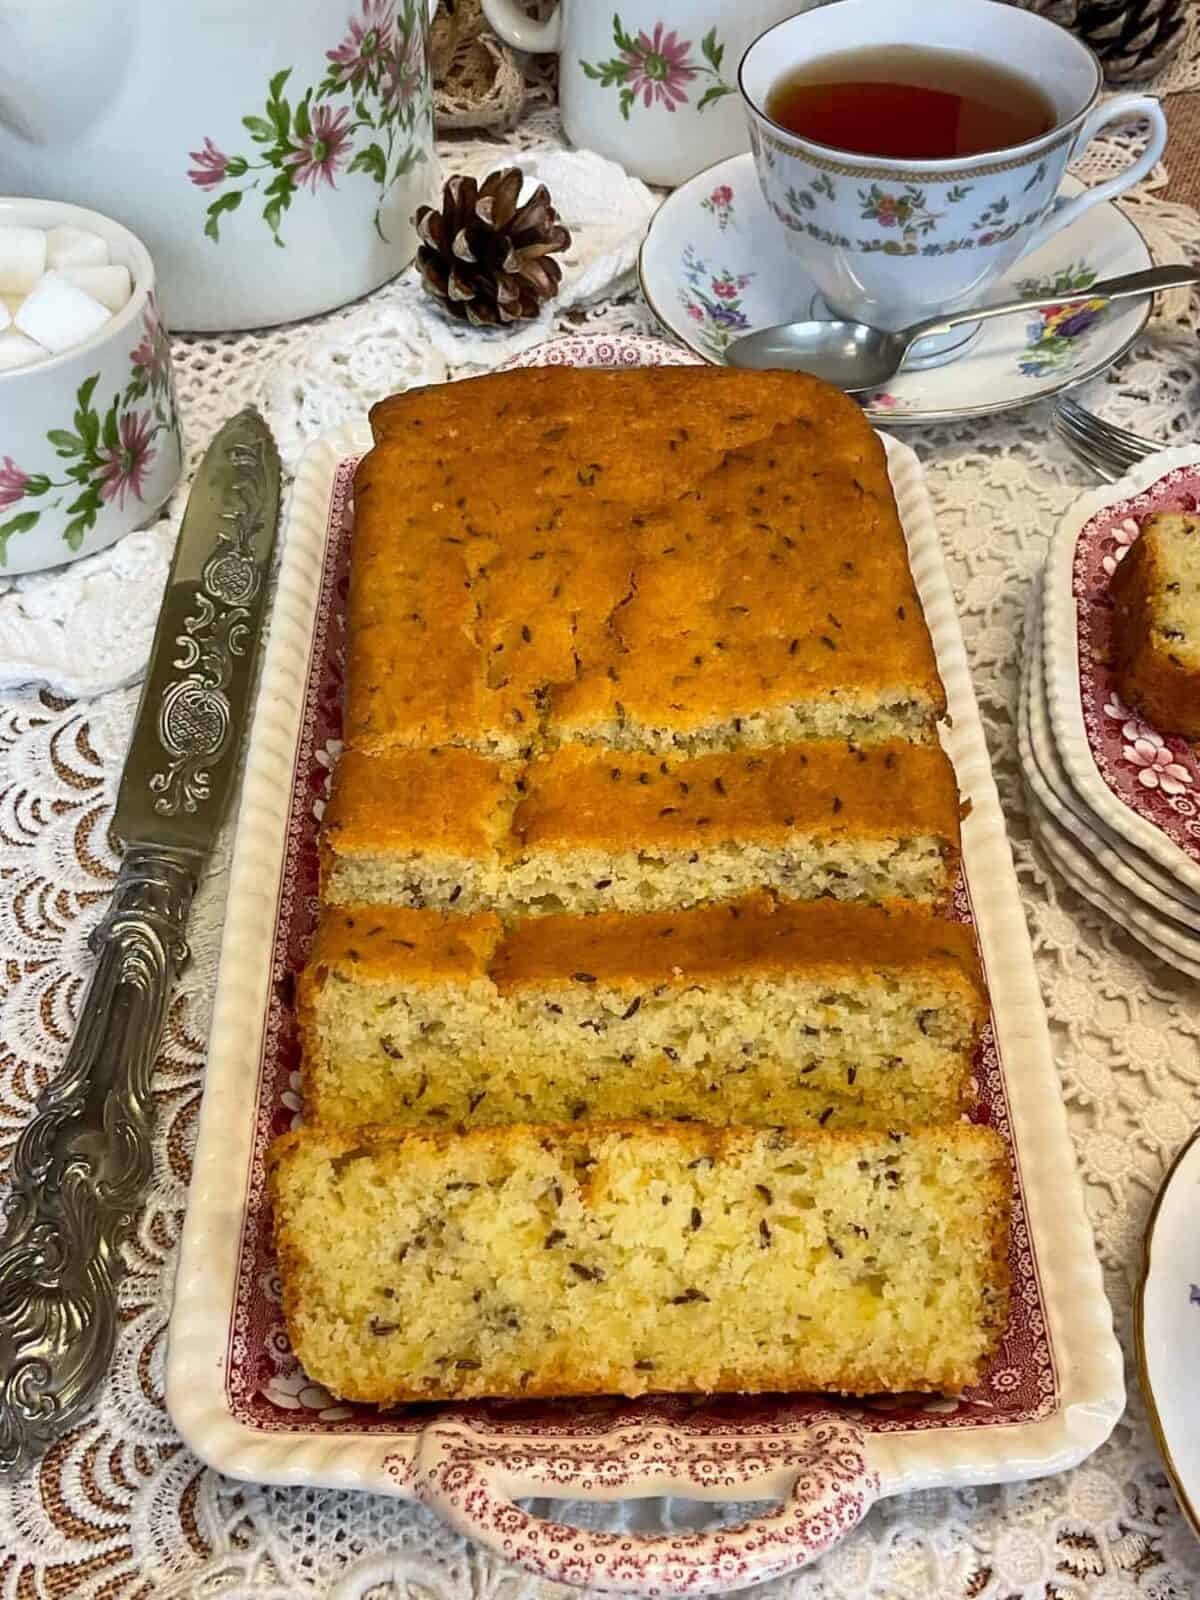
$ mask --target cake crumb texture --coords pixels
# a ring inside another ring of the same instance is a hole
[[[867,907],[828,901],[783,903],[762,892],[739,901],[680,913],[567,915],[522,920],[503,931],[493,915],[458,917],[375,906],[327,909],[299,989],[307,1113],[323,1124],[483,1125],[526,1121],[677,1117],[716,1123],[889,1126],[959,1116],[969,1100],[973,1055],[987,1014],[987,998],[970,930],[911,906]]]
[[[388,903],[465,912],[492,908],[505,917],[549,912],[686,908],[768,887],[783,896],[878,901],[900,897],[943,908],[951,897],[960,859],[959,804],[954,771],[941,747],[893,740],[860,748],[832,739],[680,759],[569,744],[532,760],[505,762],[454,747],[390,751],[379,755],[347,750],[339,763],[322,833],[322,894],[332,904]]]
[[[1179,734],[1190,740],[1200,740],[1200,516],[1181,513],[1164,513],[1150,517],[1112,578],[1114,663],[1118,687],[1124,700],[1160,732]]]
[[[977,1381],[1006,1321],[1008,1162],[1003,1143],[992,1131],[963,1124],[900,1132],[805,1133],[618,1123],[598,1128],[527,1127],[444,1134],[304,1128],[277,1141],[270,1155],[270,1178],[287,1322],[293,1347],[309,1375],[340,1397],[379,1404],[474,1397],[695,1392],[956,1390]]]

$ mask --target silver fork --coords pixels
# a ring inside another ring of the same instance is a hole
[[[1076,455],[1106,482],[1115,482],[1134,465],[1163,446],[1159,443],[1107,422],[1088,411],[1067,395],[1061,395],[1057,402],[1052,417],[1052,425]]]

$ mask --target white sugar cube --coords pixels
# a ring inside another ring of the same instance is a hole
[[[132,286],[129,270],[123,265],[65,267],[56,270],[54,275],[62,277],[84,291],[112,312],[119,311],[131,298]]]
[[[0,293],[24,294],[31,290],[45,271],[47,248],[46,234],[40,229],[19,226],[0,226]]]
[[[49,230],[46,236],[46,265],[51,268],[93,266],[103,266],[109,262],[109,249],[107,241],[97,234],[69,226],[59,226]]]
[[[14,319],[17,328],[56,355],[85,341],[110,319],[111,311],[79,287],[54,272],[43,277],[25,299]]]
[[[48,353],[36,342],[11,329],[0,333],[0,373],[33,364],[48,359]]]

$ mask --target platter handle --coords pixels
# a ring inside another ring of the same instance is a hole
[[[515,1439],[480,1433],[458,1420],[433,1423],[423,1431],[410,1483],[418,1498],[457,1530],[529,1571],[559,1582],[641,1597],[722,1594],[797,1570],[835,1544],[863,1518],[879,1494],[879,1475],[871,1464],[866,1432],[843,1417],[821,1412],[800,1433],[774,1439],[699,1437],[658,1424],[585,1438]],[[674,1532],[653,1536],[586,1530],[534,1516],[515,1502],[539,1494],[609,1500],[656,1493],[703,1499],[730,1498],[733,1489],[739,1499],[780,1499],[780,1504],[743,1523],[696,1532]]]

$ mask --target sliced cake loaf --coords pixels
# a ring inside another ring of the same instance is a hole
[[[480,1124],[644,1116],[700,1119],[712,1123],[885,1126],[954,1117],[967,1102],[974,1051],[988,1008],[970,929],[898,903],[886,908],[838,902],[777,902],[762,892],[737,901],[675,913],[564,915],[524,919],[505,931],[494,914],[453,917],[377,905],[327,910],[300,986],[306,1112],[320,1123]]]
[[[559,1396],[597,1393],[956,1390],[975,1381],[998,1341],[1006,1317],[1009,1172],[1004,1143],[989,1130],[962,1123],[908,1133],[759,1131],[662,1124],[494,1129],[452,1135],[305,1128],[276,1142],[271,1154],[271,1186],[286,1319],[293,1348],[310,1376],[343,1398],[381,1404],[488,1396]]]
[[[1200,741],[1200,516],[1169,512],[1149,518],[1112,580],[1114,661],[1120,693],[1155,729]]]
[[[653,369],[614,373],[558,369],[500,374],[439,390],[409,391],[373,413],[377,444],[359,466],[349,619],[346,736],[350,746],[375,753],[451,743],[504,759],[575,739],[630,750],[700,752],[817,737],[932,740],[944,699],[890,486],[883,446],[852,401],[801,375]]]
[[[381,903],[467,912],[492,908],[505,917],[540,912],[685,908],[767,887],[789,897],[879,901],[901,897],[941,908],[950,901],[959,861],[959,804],[954,772],[940,747],[893,741],[861,749],[820,739],[806,744],[692,758],[666,758],[570,745],[527,763],[503,763],[454,747],[373,755],[347,750],[339,765],[323,831],[323,897],[337,904]]]

